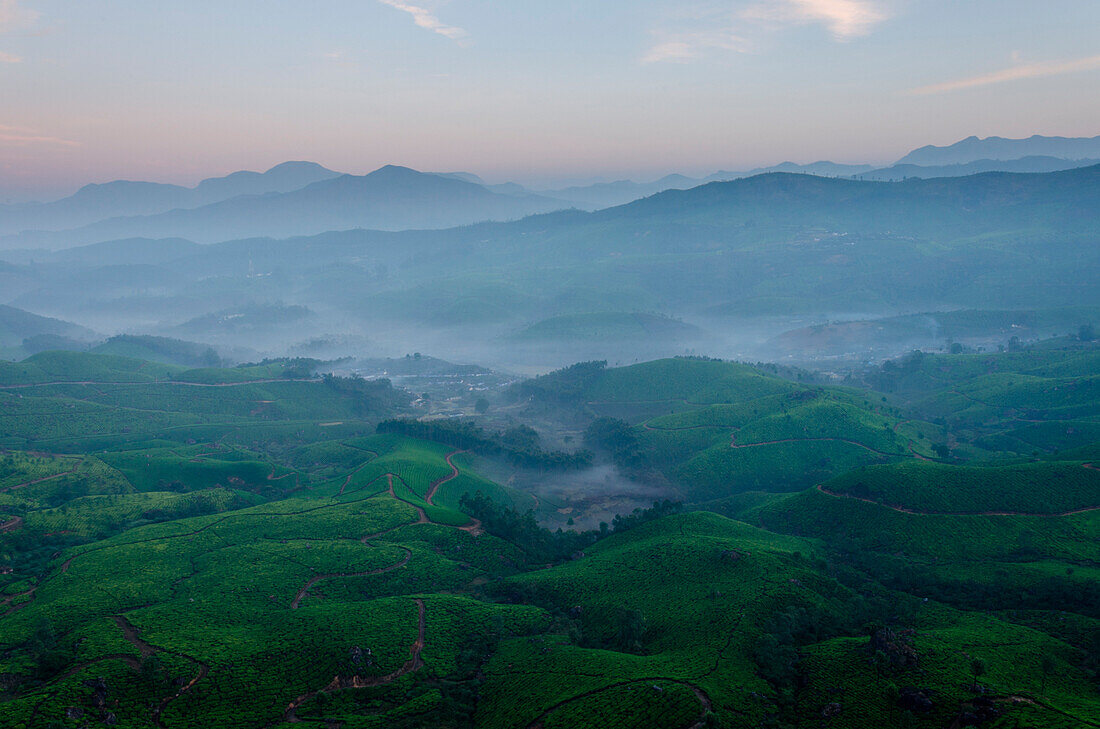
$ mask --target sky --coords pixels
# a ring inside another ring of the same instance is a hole
[[[140,179],[187,184],[240,169],[264,170],[284,160],[305,159],[358,175],[392,162],[428,171],[470,170],[493,182],[511,180],[534,185],[586,179],[652,179],[670,172],[694,174],[747,169],[788,160],[887,163],[924,144],[948,144],[967,136],[1096,136],[1100,127],[1100,2],[1085,0],[603,0],[155,0],[0,0],[0,200],[54,198],[89,182]]]

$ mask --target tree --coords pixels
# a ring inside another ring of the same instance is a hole
[[[970,665],[971,673],[974,679],[974,691],[980,691],[979,679],[986,673],[987,665],[984,659],[976,658],[972,660]]]
[[[1041,692],[1045,697],[1046,691],[1046,686],[1048,678],[1056,673],[1057,669],[1057,663],[1051,655],[1047,654],[1042,656],[1041,665],[1042,677]]]
[[[477,400],[474,407],[476,412],[483,415],[487,412],[490,406],[489,402],[486,398],[482,397]]]
[[[636,610],[621,610],[616,617],[616,627],[613,646],[620,651],[634,653],[641,653],[643,640],[647,629],[646,622],[642,613]]]
[[[1078,339],[1083,342],[1088,342],[1092,341],[1096,338],[1093,324],[1089,323],[1080,325],[1078,332]]]

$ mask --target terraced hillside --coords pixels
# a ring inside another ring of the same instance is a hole
[[[621,418],[634,425],[635,452],[645,454],[639,460],[667,475],[689,501],[702,502],[752,490],[795,491],[862,465],[935,457],[931,445],[943,437],[940,429],[928,423],[906,419],[898,409],[857,390],[806,385],[780,377],[761,368],[736,363],[688,358],[676,358],[611,369],[596,363],[581,364],[519,385],[519,391],[533,401],[587,409],[592,416]]]
[[[978,465],[939,458],[932,447],[954,431],[912,419],[879,396],[848,389],[812,387],[746,366],[698,360],[669,360],[613,370],[589,366],[529,384],[527,408],[588,409],[590,418],[632,406],[634,424],[600,431],[626,437],[617,456],[675,474],[704,498],[770,477],[773,493],[744,491],[719,502],[727,516],[666,503],[590,532],[550,532],[534,522],[533,497],[475,472],[482,459],[450,445],[374,430],[402,401],[381,385],[294,377],[284,362],[256,371],[182,369],[91,355],[48,355],[22,364],[0,385],[10,407],[34,407],[37,417],[0,418],[0,436],[19,446],[0,454],[0,727],[484,727],[488,729],[921,726],[1098,727],[1100,482],[1091,460],[1002,460]],[[647,387],[659,401],[632,400]]]
[[[480,604],[453,594],[506,562],[520,560],[514,548],[481,532],[468,518],[432,503],[433,494],[455,473],[432,447],[380,437],[356,440],[364,461],[344,476],[309,485],[297,496],[226,512],[138,526],[113,537],[61,550],[42,579],[7,585],[4,617],[5,673],[34,676],[39,684],[4,706],[13,726],[36,726],[62,719],[75,708],[102,708],[125,726],[263,725],[320,711],[317,695],[324,689],[324,699],[341,688],[379,687],[382,696],[398,683],[408,691],[413,674],[451,675],[472,625],[500,623],[500,630],[519,635],[540,629],[549,621],[541,609]],[[415,700],[401,700],[402,710],[423,713],[439,703],[439,693],[425,688]],[[103,707],[89,706],[89,693],[103,695]]]

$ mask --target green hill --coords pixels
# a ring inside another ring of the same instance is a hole
[[[916,511],[920,513],[953,514],[1004,512],[1024,514],[1056,514],[1100,507],[1100,471],[1078,462],[1029,463],[1006,466],[956,466],[933,463],[908,461],[900,464],[857,469],[821,485],[829,493],[876,502],[896,509]]]
[[[626,466],[655,468],[669,477],[688,501],[706,501],[749,490],[796,491],[858,466],[931,456],[929,433],[935,433],[935,426],[906,421],[894,407],[874,403],[857,391],[833,387],[813,387],[782,378],[759,367],[714,360],[676,358],[610,369],[599,363],[585,363],[530,380],[517,386],[517,394],[526,395],[532,402],[585,410],[591,415],[620,418],[633,424],[634,453],[642,454]]]
[[[309,363],[280,361],[238,368],[196,370],[107,355],[50,352],[1,368],[0,372],[0,724],[17,728],[99,725],[136,729],[239,726],[482,729],[595,729],[918,726],[1073,727],[1100,725],[1096,695],[1100,648],[1100,478],[1089,457],[1089,419],[1008,424],[1003,415],[962,429],[912,419],[896,402],[923,401],[1024,370],[1076,368],[1078,353],[957,362],[923,368],[955,379],[883,395],[798,382],[796,372],[700,359],[674,359],[618,368],[588,362],[516,385],[507,418],[579,418],[630,476],[664,478],[693,503],[663,502],[587,532],[548,531],[535,521],[539,498],[484,475],[501,467],[485,455],[375,427],[404,404],[385,381],[298,377]],[[1073,460],[1033,459],[958,442],[959,434],[1063,444],[1067,422],[1080,429]],[[1047,375],[1027,374],[1029,389],[1058,412],[1091,402],[1088,384],[1054,390]],[[933,448],[986,456],[966,463]],[[427,420],[419,434],[454,433]]]

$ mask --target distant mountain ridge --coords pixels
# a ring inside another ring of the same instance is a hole
[[[1100,160],[1100,139],[1034,136],[1026,139],[968,137],[944,148],[930,145],[914,150],[889,167],[821,161],[804,164],[789,162],[743,171],[719,171],[701,178],[672,174],[650,182],[619,180],[535,192],[515,183],[492,184],[469,172],[422,173],[391,165],[365,175],[343,175],[312,162],[286,162],[261,173],[243,171],[204,180],[194,187],[126,180],[87,185],[71,196],[54,202],[0,206],[0,243],[6,248],[60,248],[128,238],[184,238],[201,244],[246,237],[285,237],[356,228],[387,230],[443,228],[489,220],[504,220],[571,207],[592,211],[614,207],[664,192],[777,172],[841,178],[893,181],[915,178],[955,177],[992,171],[1042,173],[1091,165]]]
[[[576,203],[582,208],[593,210],[616,206],[669,190],[684,190],[717,181],[726,181],[775,172],[782,172],[833,177],[845,177],[873,170],[873,165],[849,165],[823,161],[806,164],[799,164],[787,161],[774,166],[758,168],[746,171],[719,171],[702,178],[694,178],[678,174],[670,174],[650,183],[642,183],[626,180],[571,187],[545,191],[545,195]]]
[[[0,305],[0,347],[15,347],[27,340],[50,338],[58,340],[91,340],[99,337],[95,332],[70,322],[38,315],[12,306]]]
[[[24,245],[54,248],[125,238],[182,238],[202,244],[241,238],[311,235],[331,230],[363,228],[386,230],[449,228],[487,220],[506,220],[568,207],[567,203],[532,194],[500,194],[473,182],[387,165],[364,176],[338,175],[289,192],[238,196],[196,208],[176,209],[154,215],[114,218],[67,231],[22,234],[15,240]]]
[[[1038,135],[1023,139],[1012,139],[997,137],[982,138],[971,136],[950,145],[942,147],[929,145],[916,149],[898,160],[897,165],[907,164],[923,166],[934,166],[966,164],[982,160],[1013,160],[1033,156],[1044,156],[1071,160],[1100,159],[1100,136],[1084,138],[1049,137]]]
[[[340,174],[313,162],[285,162],[264,172],[238,171],[224,177],[206,179],[193,188],[169,184],[122,180],[99,184],[86,185],[69,197],[49,203],[27,203],[0,207],[0,234],[16,233],[25,230],[63,230],[86,225],[111,218],[162,213],[174,209],[199,207],[238,196],[289,192]]]
[[[1046,156],[1030,156],[1012,160],[998,160],[984,159],[968,163],[937,166],[924,166],[908,164],[899,164],[885,168],[873,170],[854,176],[862,179],[881,181],[894,181],[912,178],[958,177],[989,172],[1042,173],[1059,171],[1094,165],[1100,163],[1100,159],[1071,160]]]
[[[13,305],[105,331],[141,332],[258,349],[350,331],[378,343],[423,341],[445,330],[463,333],[450,341],[472,341],[468,332],[499,338],[530,329],[521,339],[495,339],[508,357],[521,357],[516,342],[567,342],[586,358],[605,359],[616,331],[638,332],[646,328],[635,319],[590,316],[600,312],[660,312],[721,335],[738,327],[712,322],[768,315],[831,318],[832,312],[894,314],[943,308],[1013,310],[1100,305],[1100,247],[1100,165],[1044,174],[991,173],[890,183],[778,173],[669,191],[596,213],[573,210],[438,230],[383,231],[355,229],[296,238],[236,240],[200,246],[183,241],[123,241],[53,254],[31,265],[0,266]],[[499,198],[471,183],[395,168],[381,172],[374,181],[384,189],[473,187],[479,197]],[[664,334],[650,343],[681,354],[689,345]],[[319,185],[357,190],[371,181],[339,178]],[[249,315],[256,307],[285,301],[286,313]],[[131,264],[123,261],[147,244],[150,253]]]

